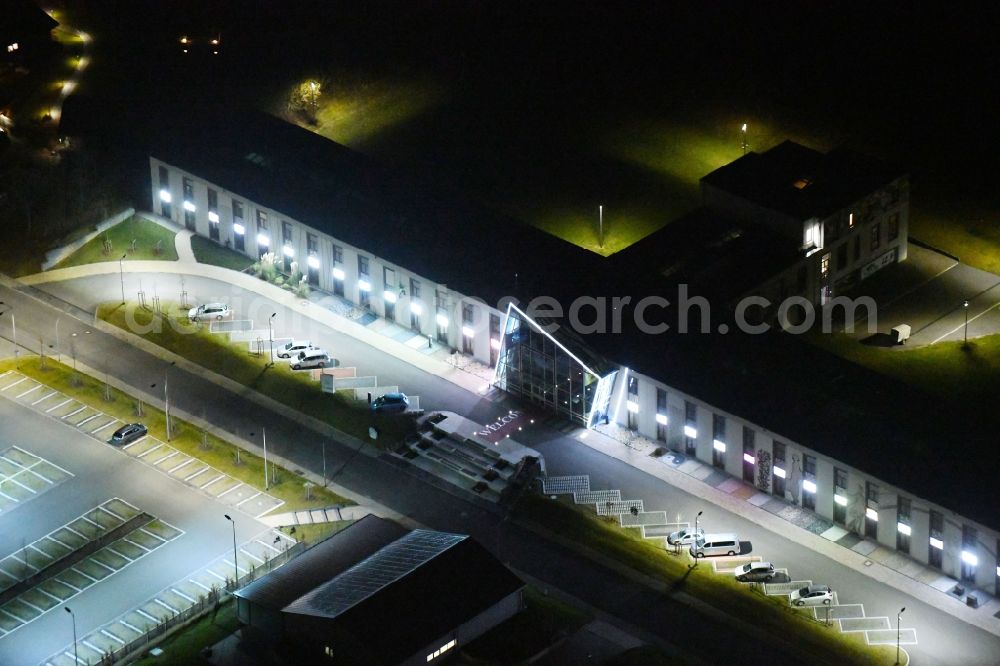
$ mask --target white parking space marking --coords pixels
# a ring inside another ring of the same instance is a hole
[[[49,413],[63,406],[72,401],[72,398],[67,398],[67,399],[60,403],[50,408],[46,409],[46,413]]]
[[[35,406],[51,397],[57,393],[56,391],[52,391],[40,399],[39,399],[34,402],[31,403],[32,406]]]
[[[22,377],[22,378],[8,385],[1,389],[0,390],[1,391],[6,391],[15,386],[28,379],[27,377]]]

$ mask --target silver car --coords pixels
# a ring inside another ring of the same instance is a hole
[[[286,359],[295,356],[304,351],[315,349],[309,340],[293,340],[281,346],[276,350],[276,355],[280,358]]]
[[[688,528],[670,533],[667,538],[668,545],[689,545],[694,542],[696,535],[695,530],[691,528]],[[697,536],[703,536],[705,532],[701,529],[698,529]]]
[[[770,582],[775,576],[774,566],[768,562],[752,562],[736,568],[733,574],[738,582]]]
[[[207,303],[190,309],[188,315],[190,321],[194,322],[214,319],[221,320],[232,316],[232,312],[230,308],[227,304],[219,303]]]
[[[296,370],[318,368],[322,368],[333,365],[332,359],[323,349],[312,349],[303,351],[289,360],[290,369]]]
[[[832,604],[833,592],[829,586],[823,585],[810,585],[794,591],[790,594],[790,601],[793,606],[805,606],[828,605]]]

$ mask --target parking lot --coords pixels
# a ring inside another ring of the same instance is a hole
[[[125,451],[104,442],[122,423],[21,376],[0,376],[0,540],[0,594],[7,594],[0,608],[0,664],[72,663],[72,618],[60,608],[71,607],[76,620],[80,657],[96,661],[102,652],[140,636],[145,627],[178,612],[214,586],[224,586],[226,578],[267,561],[292,544],[253,519],[278,503],[275,499],[229,480],[156,440],[139,440]],[[109,534],[109,540],[68,566],[62,565],[100,534]],[[223,516],[228,513],[234,518],[240,555],[234,567],[232,525]],[[41,574],[37,585],[23,582]]]

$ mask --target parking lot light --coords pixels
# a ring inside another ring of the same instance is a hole
[[[900,660],[899,656],[900,650],[900,618],[903,612],[907,609],[904,607],[899,610],[897,614],[897,630],[896,653],[896,659],[895,663],[900,665]]]
[[[225,518],[230,522],[232,526],[234,561],[234,574],[233,589],[235,590],[238,585],[239,576],[237,560],[236,534],[235,531],[235,522],[229,514],[225,514]]]
[[[699,519],[703,512],[704,511],[699,511],[696,515],[695,525],[694,540],[694,544],[697,549],[697,542],[699,531]],[[698,558],[696,554],[695,559],[694,567],[697,567],[698,563]]]
[[[74,662],[78,664],[80,663],[77,653],[77,640],[75,620],[75,615],[69,606],[65,607],[66,612],[70,614],[72,619],[73,635]]]

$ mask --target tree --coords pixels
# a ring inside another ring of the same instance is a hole
[[[322,83],[315,79],[309,79],[294,87],[290,95],[288,106],[289,110],[293,112],[304,114],[309,121],[314,124],[317,122],[316,116],[322,94]]]

